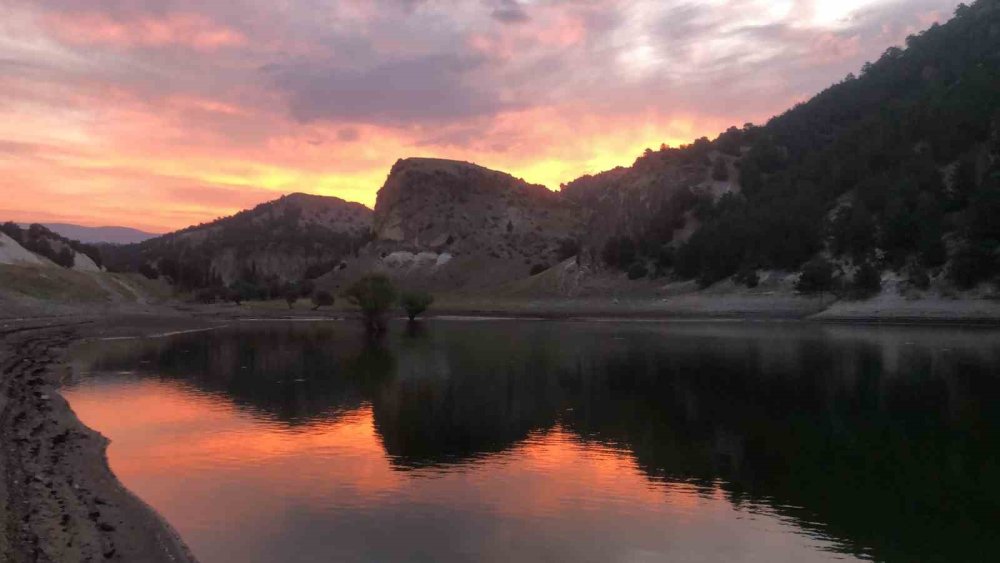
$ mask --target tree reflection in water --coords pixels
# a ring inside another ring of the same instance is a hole
[[[628,450],[649,480],[689,482],[713,491],[720,485],[731,504],[766,503],[807,529],[819,528],[843,542],[845,550],[884,560],[976,560],[1000,546],[993,516],[1000,507],[996,444],[1000,442],[1000,411],[991,402],[1000,390],[1000,340],[990,331],[947,329],[888,329],[799,325],[552,323],[514,322],[433,322],[398,326],[378,341],[347,325],[267,325],[102,346],[89,363],[92,371],[136,370],[146,376],[176,380],[223,398],[250,412],[293,427],[335,419],[370,404],[379,439],[396,470],[466,463],[513,448],[532,434],[559,427],[582,443],[595,442]]]

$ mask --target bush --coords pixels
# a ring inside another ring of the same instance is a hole
[[[296,288],[291,288],[285,292],[285,300],[289,308],[290,309],[294,308],[295,303],[297,302],[300,296],[299,290]]]
[[[532,266],[529,272],[529,276],[534,276],[543,272],[550,268],[548,265],[539,263]]]
[[[859,267],[854,276],[852,286],[852,291],[856,297],[863,298],[871,297],[881,291],[881,275],[878,269],[869,261],[865,261]]]
[[[756,288],[759,284],[759,276],[755,268],[748,267],[744,267],[734,276],[733,281],[738,284],[743,285],[749,288]]]
[[[805,293],[824,292],[833,289],[833,267],[830,262],[822,258],[816,258],[804,264],[799,279],[795,287],[797,291]]]
[[[996,269],[997,258],[986,244],[965,243],[954,255],[948,269],[948,277],[961,289],[970,289],[991,276]]]
[[[725,159],[719,156],[715,161],[712,171],[712,179],[718,181],[729,181],[729,170]]]
[[[295,286],[298,290],[299,296],[303,298],[312,296],[315,291],[315,286],[314,282],[308,279],[306,279],[301,281]]]
[[[4,233],[16,242],[23,245],[23,231],[20,226],[15,223],[9,221],[0,225],[0,232]]]
[[[148,279],[155,280],[159,278],[159,273],[155,267],[148,263],[142,263],[138,269],[139,273]]]
[[[627,275],[629,280],[636,280],[644,277],[648,275],[648,271],[646,265],[642,262],[636,262],[629,266],[627,271]]]
[[[382,274],[369,274],[360,279],[349,287],[342,295],[351,303],[360,308],[366,328],[372,333],[379,333],[384,332],[386,325],[385,313],[396,300],[396,291],[388,277]]]
[[[197,292],[194,297],[197,302],[203,304],[210,304],[215,303],[219,296],[219,292],[217,288],[207,288]]]
[[[255,300],[260,298],[261,288],[250,282],[243,280],[239,280],[230,285],[227,295],[227,299],[240,306],[245,301]]]
[[[400,300],[401,304],[407,313],[410,321],[414,321],[416,317],[424,312],[434,301],[434,297],[428,293],[419,291],[403,292]]]
[[[579,254],[580,250],[580,245],[579,241],[569,238],[560,240],[557,255],[560,261],[564,261]]]
[[[927,290],[930,286],[930,278],[926,269],[917,263],[912,263],[907,269],[907,279],[910,284],[921,290]]]
[[[311,298],[313,305],[312,310],[317,310],[322,307],[327,307],[332,306],[335,302],[334,296],[325,290],[321,290],[314,293]]]

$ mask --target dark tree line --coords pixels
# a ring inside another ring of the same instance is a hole
[[[39,224],[31,224],[26,230],[14,222],[7,222],[0,225],[0,231],[28,250],[42,256],[63,267],[70,268],[75,265],[75,257],[77,253],[86,255],[94,261],[98,266],[102,266],[102,258],[100,250],[97,246],[84,243],[64,237]]]
[[[732,127],[713,141],[703,139],[683,148],[648,152],[639,159],[678,158],[710,169],[714,179],[724,180],[728,171],[721,155],[711,159],[710,152],[734,157],[741,191],[712,202],[677,201],[667,206],[650,231],[634,240],[613,239],[604,250],[605,262],[627,270],[634,261],[662,263],[660,247],[694,207],[701,227],[669,257],[676,274],[708,284],[757,268],[798,269],[823,250],[866,267],[876,269],[939,268],[947,264],[947,274],[964,288],[1000,275],[1000,32],[1000,0],[981,0],[958,8],[954,19],[908,38],[905,48],[891,48],[877,61],[813,98],[760,126]]]

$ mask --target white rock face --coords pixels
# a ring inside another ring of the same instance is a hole
[[[23,247],[4,233],[0,233],[0,264],[40,265],[46,265],[51,263],[29,251]]]
[[[447,253],[440,254],[432,252],[425,252],[415,253],[404,251],[398,251],[387,255],[382,260],[383,264],[392,269],[413,268],[433,269],[445,265],[452,259],[452,255]]]
[[[101,269],[90,257],[82,253],[78,252],[75,253],[73,269],[78,271],[91,272],[98,272],[102,271]]]

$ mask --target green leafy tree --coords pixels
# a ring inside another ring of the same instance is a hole
[[[427,309],[434,301],[434,296],[426,292],[418,291],[409,291],[401,294],[400,302],[407,314],[411,322],[418,316],[427,310]]]
[[[386,328],[386,313],[396,300],[396,290],[388,277],[382,274],[370,274],[363,277],[350,286],[343,294],[347,301],[360,309],[367,330],[371,333],[383,333]]]

